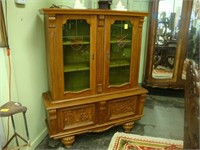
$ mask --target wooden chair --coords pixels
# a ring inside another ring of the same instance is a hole
[[[199,97],[200,91],[200,72],[199,65],[194,62],[195,61],[190,61],[188,66],[187,69],[186,77],[185,90],[185,111],[184,130],[184,149],[200,149],[199,144],[199,139],[200,141],[199,135],[199,131],[200,113],[199,109],[200,101]]]

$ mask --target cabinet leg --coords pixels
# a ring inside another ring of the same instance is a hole
[[[75,136],[70,136],[62,138],[62,142],[65,146],[67,148],[71,148],[75,140]]]
[[[129,122],[131,123],[127,123],[123,124],[124,131],[127,133],[130,133],[132,129],[134,126],[134,122]]]

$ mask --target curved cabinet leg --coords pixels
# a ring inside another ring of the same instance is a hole
[[[131,123],[127,123],[123,124],[124,131],[127,133],[131,132],[131,131],[134,126],[134,122],[129,122]]]
[[[70,136],[62,138],[62,142],[65,146],[67,148],[71,148],[73,144],[75,141],[75,136]]]

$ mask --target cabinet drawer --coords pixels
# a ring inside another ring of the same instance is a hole
[[[90,104],[88,105],[84,105],[73,107],[66,108],[58,110],[58,128],[60,131],[73,129],[85,126],[87,126],[95,124],[96,117],[95,108],[95,104]]]
[[[112,100],[108,103],[108,119],[111,120],[127,117],[135,115],[136,111],[137,101],[137,96],[133,97],[127,97],[122,99]]]

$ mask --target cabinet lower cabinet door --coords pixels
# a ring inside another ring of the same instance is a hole
[[[120,119],[125,119],[125,117],[133,117],[136,113],[137,101],[137,97],[128,97],[126,98],[114,100],[109,101],[108,104],[108,115],[109,121]]]

